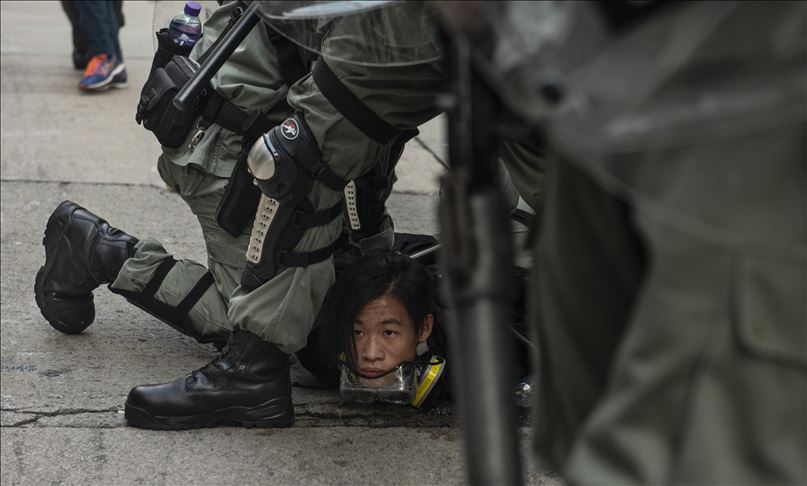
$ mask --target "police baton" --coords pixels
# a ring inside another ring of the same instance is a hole
[[[260,20],[257,12],[258,2],[253,2],[243,13],[225,35],[216,40],[216,43],[205,52],[204,59],[199,68],[187,81],[174,98],[173,103],[178,110],[185,112],[192,111],[199,96],[222,65],[228,60],[235,50]]]
[[[468,482],[473,485],[516,485],[521,483],[521,464],[518,444],[516,407],[514,397],[516,374],[514,369],[512,337],[509,330],[513,300],[512,252],[506,205],[496,182],[499,178],[496,156],[499,141],[496,127],[499,99],[471,66],[469,42],[463,36],[445,37],[446,68],[451,80],[451,91],[443,98],[448,117],[449,169],[442,181],[442,194],[439,211],[442,244],[441,261],[444,270],[451,330],[450,353],[454,358],[455,388],[461,417]]]

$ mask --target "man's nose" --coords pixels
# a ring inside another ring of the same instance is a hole
[[[384,352],[383,347],[377,339],[373,337],[369,337],[366,341],[362,351],[362,356],[365,360],[372,361],[379,361],[384,359]]]

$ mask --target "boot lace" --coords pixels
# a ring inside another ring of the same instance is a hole
[[[229,341],[221,351],[219,355],[207,364],[193,371],[186,379],[186,384],[192,384],[198,382],[200,375],[210,376],[216,372],[222,370],[222,368],[219,364],[223,359],[231,356],[232,352],[231,341]]]

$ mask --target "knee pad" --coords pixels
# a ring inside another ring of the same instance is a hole
[[[342,204],[316,212],[308,198],[315,180],[319,181],[337,191],[342,191],[346,183],[329,169],[322,161],[322,157],[313,136],[301,116],[295,115],[262,136],[253,146],[247,158],[248,169],[262,193],[246,256],[246,265],[241,277],[241,285],[249,292],[272,278],[283,269],[291,267],[304,267],[327,259],[333,251],[333,243],[320,249],[305,253],[292,251],[307,229],[328,224],[341,214]]]

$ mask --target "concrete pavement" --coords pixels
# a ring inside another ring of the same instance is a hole
[[[416,414],[403,407],[342,405],[336,393],[315,388],[313,379],[296,364],[293,371],[296,424],[285,430],[251,430],[232,428],[176,432],[153,432],[126,427],[122,411],[125,396],[133,385],[171,380],[210,361],[214,349],[197,344],[102,288],[95,292],[96,322],[79,336],[65,336],[51,328],[39,313],[33,294],[34,274],[44,260],[42,233],[49,214],[63,199],[75,200],[131,234],[158,238],[178,257],[204,261],[204,247],[196,220],[176,194],[166,191],[156,171],[157,144],[152,135],[134,122],[134,108],[152,58],[151,19],[154,2],[125,2],[121,41],[130,81],[129,89],[90,95],[78,92],[79,72],[72,69],[69,24],[58,2],[0,2],[0,173],[0,328],[2,345],[0,445],[2,485],[25,484],[460,484],[464,483],[460,435],[454,414]],[[423,134],[407,148],[389,208],[400,231],[435,233],[436,180],[442,169],[432,153],[442,158],[445,150],[442,118],[421,127]],[[537,472],[523,443],[530,484],[559,484],[557,477]]]

